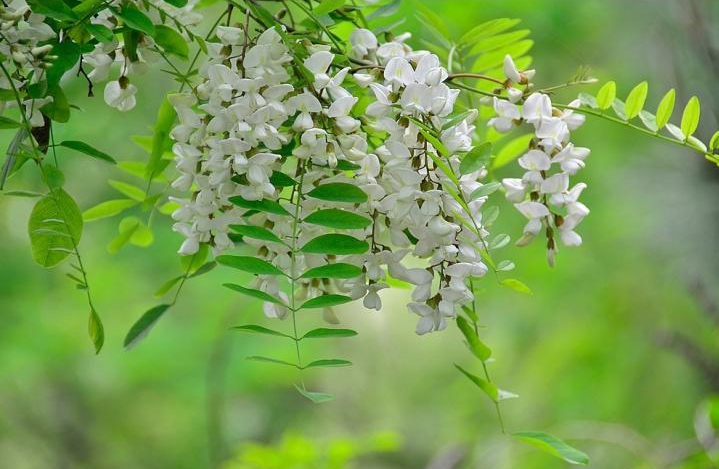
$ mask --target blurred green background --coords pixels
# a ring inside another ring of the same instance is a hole
[[[66,265],[48,272],[33,264],[25,229],[33,200],[0,196],[0,468],[174,468],[342,468],[347,458],[358,455],[357,468],[415,469],[488,468],[555,468],[565,464],[501,435],[492,405],[451,364],[472,365],[455,328],[420,338],[414,334],[415,318],[404,310],[405,290],[384,294],[385,309],[377,314],[353,305],[336,308],[343,324],[360,332],[357,338],[337,341],[335,355],[352,359],[354,367],[311,373],[310,388],[336,393],[336,401],[314,406],[291,387],[297,377],[285,369],[243,361],[244,356],[256,354],[279,356],[292,352],[284,341],[229,332],[230,324],[266,323],[257,304],[219,286],[227,281],[239,282],[235,273],[221,268],[188,283],[179,302],[138,347],[126,353],[121,346],[123,336],[139,315],[159,301],[151,296],[164,281],[181,273],[175,252],[181,241],[165,219],[157,225],[155,243],[147,249],[130,246],[111,256],[105,246],[116,235],[117,221],[105,220],[87,224],[81,246],[107,336],[105,349],[96,357],[86,336],[87,304],[65,276]],[[547,268],[541,242],[527,248],[505,248],[504,255],[517,261],[517,275],[535,290],[531,298],[486,283],[480,295],[481,321],[488,326],[482,335],[495,351],[492,375],[500,386],[522,396],[502,406],[509,430],[543,430],[562,436],[591,455],[590,467],[606,469],[692,467],[715,467],[696,438],[695,425],[701,429],[700,403],[719,390],[716,299],[719,276],[719,171],[694,154],[656,142],[615,125],[590,119],[573,140],[594,150],[580,178],[588,183],[586,202],[593,212],[579,229],[586,242],[581,248],[561,250],[556,268]],[[438,0],[421,2],[443,17],[456,37],[480,22],[497,17],[518,17],[532,32],[537,82],[545,86],[566,81],[580,65],[590,65],[598,79],[616,79],[621,97],[638,81],[649,80],[652,107],[669,87],[677,87],[679,104],[697,93],[703,102],[703,139],[717,128],[719,59],[719,2],[695,0],[608,1],[604,0]],[[127,136],[147,133],[163,93],[174,86],[164,74],[152,72],[139,81],[138,107],[125,115],[108,110],[100,97],[87,99],[81,82],[74,89],[74,101],[82,108],[67,125],[56,126],[56,139],[84,140],[122,160],[142,159],[143,153]],[[104,180],[126,178],[120,171],[72,153],[60,154],[69,190],[84,209],[115,196]],[[400,12],[417,48],[424,29],[414,18],[412,4],[406,1]],[[32,167],[10,180],[9,189],[41,189]],[[521,228],[521,218],[504,201],[501,231],[516,234]],[[308,314],[300,319],[302,328],[319,325],[321,319]],[[13,132],[0,132],[0,147],[5,148]],[[309,348],[308,355],[326,355],[329,351]],[[576,88],[560,95],[569,101]]]

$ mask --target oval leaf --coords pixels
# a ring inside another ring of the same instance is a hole
[[[170,304],[163,304],[154,307],[144,313],[136,323],[130,329],[124,340],[124,347],[127,349],[134,347],[137,343],[145,337],[160,318],[171,306]]]
[[[114,216],[133,206],[137,205],[138,201],[127,199],[117,199],[103,202],[89,209],[82,213],[82,218],[86,221],[95,220]]]
[[[316,360],[302,367],[302,369],[317,367],[340,367],[353,365],[350,361],[342,359],[322,359],[320,360]]]
[[[248,225],[230,225],[229,228],[245,237],[253,238],[262,240],[283,243],[275,234],[271,232],[267,229],[263,227]]]
[[[353,301],[353,299],[347,296],[334,294],[325,294],[320,296],[313,298],[305,302],[301,307],[301,309],[308,309],[321,308],[333,306],[347,303]]]
[[[461,175],[465,175],[477,171],[486,165],[491,155],[492,145],[490,142],[485,142],[475,147],[463,157],[460,163],[459,170]]]
[[[285,306],[283,302],[271,295],[263,291],[255,289],[246,288],[239,285],[229,283],[225,283],[223,286],[243,294],[256,298],[260,299],[264,301],[281,305]]]
[[[700,103],[698,97],[693,96],[687,104],[683,112],[681,123],[681,130],[685,137],[689,137],[695,133],[698,127],[700,116]]]
[[[629,94],[625,103],[625,111],[627,119],[630,120],[639,115],[640,111],[642,110],[645,103],[648,91],[648,83],[645,81],[636,86]]]
[[[126,5],[120,10],[115,12],[118,17],[130,28],[151,36],[155,33],[155,27],[150,19],[138,9],[128,5]]]
[[[306,333],[301,339],[320,338],[331,338],[352,337],[357,335],[356,331],[349,329],[341,329],[321,328],[317,328]]]
[[[187,58],[189,53],[189,47],[187,42],[180,33],[165,25],[159,24],[155,26],[155,32],[152,36],[156,42],[163,50],[169,54],[173,54],[182,58]]]
[[[329,393],[315,392],[308,391],[300,387],[295,385],[295,387],[300,394],[306,398],[317,404],[327,402],[333,400],[335,396]]]
[[[280,215],[290,215],[290,213],[286,210],[277,202],[271,200],[265,199],[257,201],[250,201],[238,196],[234,196],[229,199],[231,203],[242,208]]]
[[[659,130],[661,129],[670,121],[674,108],[676,96],[676,93],[674,89],[670,89],[661,100],[656,113],[656,124]]]
[[[81,141],[63,141],[58,145],[68,148],[72,149],[85,154],[94,158],[106,161],[116,165],[116,160],[109,155],[93,147],[88,144]]]
[[[357,239],[351,236],[340,234],[327,234],[316,237],[310,241],[301,248],[301,252],[321,254],[346,255],[351,254],[361,254],[365,252],[369,249],[369,245],[366,241]]]
[[[492,383],[476,375],[469,372],[460,366],[455,363],[455,367],[471,381],[478,387],[495,403],[499,401],[499,392],[496,386]]]
[[[614,81],[610,81],[604,84],[597,94],[596,99],[598,108],[603,110],[608,109],[612,104],[616,96],[616,84]]]
[[[334,263],[310,269],[303,274],[302,278],[353,278],[362,274],[363,270],[355,265],[344,263]]]
[[[232,327],[233,330],[237,330],[243,332],[253,333],[260,334],[276,336],[294,339],[292,336],[262,326],[256,325],[243,325],[241,326],[236,326]]]
[[[239,256],[223,255],[216,258],[220,264],[257,275],[286,275],[272,264],[264,260],[255,257],[247,256]]]
[[[327,227],[339,229],[362,229],[372,224],[371,220],[367,218],[348,211],[337,209],[325,209],[316,211],[304,219],[304,222]]]
[[[511,433],[513,436],[540,449],[545,452],[563,460],[571,464],[586,465],[590,462],[587,454],[570,446],[563,441],[549,434],[541,432],[526,431],[522,432]]]
[[[38,264],[44,267],[52,267],[56,265],[68,256],[79,242],[82,234],[83,225],[82,216],[77,205],[70,195],[61,189],[57,189],[52,193],[45,196],[36,203],[31,213],[28,225],[28,229],[33,258]]]
[[[88,321],[88,330],[89,336],[94,346],[95,352],[97,355],[102,348],[104,343],[104,328],[101,320],[99,316],[95,310],[91,309]]]
[[[328,201],[354,203],[362,203],[367,201],[368,197],[362,190],[352,184],[344,183],[329,183],[318,186],[307,193],[307,196],[318,199]]]

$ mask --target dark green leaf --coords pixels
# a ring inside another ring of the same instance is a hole
[[[319,186],[310,191],[307,195],[314,198],[327,201],[354,203],[362,203],[367,201],[367,195],[359,188],[351,184],[345,183],[327,183]]]
[[[116,164],[116,161],[109,155],[93,147],[86,143],[79,141],[63,141],[58,145],[68,148],[72,149],[85,154],[94,158],[100,159],[111,163]]]
[[[317,360],[310,363],[302,367],[303,369],[315,367],[336,367],[349,366],[353,364],[350,361],[342,359],[320,359],[322,360]]]
[[[92,23],[85,26],[87,31],[100,42],[104,43],[108,43],[114,41],[114,34],[112,30],[105,26],[101,24],[92,24]]]
[[[353,301],[352,298],[347,296],[334,294],[323,294],[323,295],[316,297],[306,301],[301,307],[301,309],[308,309],[321,308],[333,306],[347,303]]]
[[[217,262],[213,261],[211,261],[204,264],[199,268],[188,276],[188,278],[194,278],[205,274],[211,271],[217,266]]]
[[[283,337],[287,338],[294,339],[293,337],[287,334],[267,328],[262,326],[256,325],[244,325],[240,326],[236,326],[232,327],[232,329],[244,332],[262,334]]]
[[[356,331],[349,329],[340,329],[322,328],[318,328],[310,331],[305,334],[301,339],[318,338],[331,338],[352,337],[357,335]]]
[[[475,147],[462,158],[459,169],[461,175],[469,174],[478,170],[487,164],[491,155],[492,145],[490,142],[485,142]]]
[[[171,289],[180,281],[185,277],[181,275],[169,280],[162,285],[154,294],[155,297],[160,297],[167,293]]]
[[[283,365],[297,368],[297,365],[293,363],[282,360],[267,357],[259,356],[250,356],[245,358],[246,360],[262,362]]]
[[[245,237],[247,237],[267,241],[278,242],[282,242],[275,234],[271,232],[267,229],[262,227],[250,225],[230,225],[229,228]]]
[[[300,394],[313,402],[317,404],[327,402],[333,400],[335,396],[329,393],[313,392],[308,391],[299,387],[300,386],[294,386]]]
[[[151,36],[155,34],[155,27],[150,19],[146,15],[136,8],[126,4],[120,11],[116,10],[116,16],[120,18],[128,27],[135,30]]]
[[[32,9],[33,13],[44,15],[59,21],[71,21],[79,19],[77,15],[63,0],[33,0],[28,2]]]
[[[285,306],[284,303],[277,298],[263,291],[254,289],[246,288],[236,284],[226,283],[222,285],[233,290],[244,294],[264,301],[273,303]]]
[[[272,264],[262,259],[250,256],[241,256],[223,255],[216,258],[220,264],[257,275],[286,275]]]
[[[296,181],[289,176],[284,173],[277,171],[273,171],[273,172],[270,178],[270,182],[273,186],[278,187],[290,187],[296,185]]]
[[[54,45],[51,54],[58,57],[53,62],[51,67],[47,70],[46,74],[49,88],[57,85],[64,73],[73,68],[77,63],[82,52],[79,45],[69,40],[65,40],[62,42]]]
[[[154,307],[145,312],[135,324],[131,328],[125,338],[123,344],[126,349],[129,349],[133,347],[149,333],[151,329],[165,312],[172,306],[169,304],[163,304]]]
[[[183,7],[187,4],[188,0],[163,0],[167,3],[179,8]]]
[[[589,464],[589,459],[588,455],[570,446],[563,441],[549,434],[541,432],[526,431],[522,432],[511,433],[513,436],[540,449],[545,452],[572,464],[585,465]]]
[[[350,254],[361,254],[365,252],[370,248],[366,241],[357,239],[351,236],[342,234],[326,234],[314,238],[302,247],[300,251],[308,253],[341,255]]]
[[[363,273],[362,269],[354,265],[345,263],[334,263],[310,269],[301,276],[304,278],[355,278]]]
[[[166,52],[183,58],[187,58],[189,53],[189,47],[187,41],[183,36],[173,29],[167,26],[159,24],[155,26],[155,31],[153,37],[158,45]]]
[[[473,326],[462,316],[457,316],[457,325],[464,336],[470,349],[475,356],[482,361],[485,361],[491,357],[491,349],[481,342]]]
[[[83,227],[82,216],[77,205],[70,195],[61,189],[57,189],[37,202],[31,213],[28,228],[33,257],[38,264],[44,267],[53,267],[66,258],[80,240]]]
[[[339,229],[361,229],[371,225],[372,221],[367,218],[348,211],[337,209],[323,209],[314,212],[304,219],[304,222],[327,227]]]
[[[499,392],[494,384],[483,379],[476,375],[469,372],[460,366],[455,363],[455,367],[471,381],[478,387],[495,403],[499,401]]]
[[[101,320],[99,316],[95,310],[91,309],[88,321],[88,332],[94,347],[96,354],[98,354],[102,348],[104,343],[104,328]]]
[[[286,210],[277,202],[271,200],[265,199],[257,201],[250,201],[238,196],[234,196],[229,199],[231,203],[242,208],[280,215],[290,215],[290,213]]]

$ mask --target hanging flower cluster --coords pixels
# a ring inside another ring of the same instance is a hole
[[[525,122],[534,127],[534,138],[530,141],[529,149],[517,162],[526,171],[521,178],[507,178],[502,181],[508,201],[513,202],[518,211],[528,219],[523,235],[516,243],[521,246],[530,243],[544,228],[546,233],[548,262],[553,266],[557,246],[555,240],[556,233],[564,246],[580,246],[583,239],[574,230],[589,212],[588,208],[577,199],[586,187],[586,183],[578,183],[570,188],[570,178],[586,165],[584,161],[590,153],[589,148],[577,147],[570,141],[570,132],[580,127],[585,122],[585,116],[570,110],[562,111],[553,107],[550,97],[544,93],[535,92],[524,98],[525,93],[514,86],[525,85],[527,90],[531,89],[530,79],[535,75],[533,71],[519,72],[511,57],[506,56],[503,69],[507,78],[508,99],[493,98],[493,106],[497,115],[487,123],[500,132],[507,132]],[[569,109],[581,106],[577,99],[568,105]],[[521,110],[516,103],[523,100]]]
[[[412,51],[401,36],[381,45],[369,30],[357,29],[351,36],[353,56],[367,64],[353,74],[354,84],[344,85],[350,68],[333,66],[334,55],[323,45],[305,45],[300,74],[293,54],[275,28],[268,29],[246,48],[243,31],[223,26],[217,32],[222,44],[208,44],[212,57],[201,73],[205,80],[193,93],[170,97],[181,122],[172,132],[180,177],[172,185],[180,191],[193,190],[191,199],[174,199],[182,206],[174,212],[175,230],[187,237],[179,252],[187,256],[196,252],[201,243],[212,243],[217,254],[233,247],[233,230],[242,234],[245,241],[256,248],[258,256],[293,279],[297,299],[342,292],[352,299],[364,298],[366,308],[381,309],[378,291],[388,286],[387,276],[415,285],[409,309],[420,316],[417,333],[444,329],[447,318],[455,316],[457,307],[473,300],[467,279],[484,275],[488,271],[478,252],[489,233],[481,226],[483,197],[467,202],[486,173],[482,166],[458,178],[460,157],[472,148],[474,111],[460,121],[447,126],[458,92],[444,83],[448,75],[436,56],[424,51]],[[279,300],[265,302],[264,311],[269,317],[285,317],[289,298],[282,290],[278,275],[259,275],[255,287]],[[354,266],[353,275],[324,282],[302,272],[331,265]],[[372,98],[361,120],[350,115],[362,94]],[[306,248],[324,237],[326,241],[355,244],[359,249],[325,246]],[[439,141],[432,145],[430,131],[438,131]],[[364,130],[383,136],[375,142]],[[305,82],[301,89],[288,84],[297,80]],[[296,215],[295,224],[287,221],[290,214]],[[339,189],[335,196],[321,195]],[[449,154],[440,154],[437,143]],[[355,205],[346,211],[348,201]]]
[[[0,3],[0,59],[5,69],[11,74],[12,84],[5,74],[0,75],[0,88],[7,90],[15,89],[25,90],[30,86],[39,82],[45,77],[45,72],[51,65],[55,57],[50,54],[52,45],[38,45],[56,35],[50,26],[45,23],[45,17],[31,12],[28,6],[24,0],[14,0],[6,5]],[[44,120],[40,108],[51,101],[52,97],[35,98],[29,97],[21,101],[31,126],[36,127],[43,125]],[[6,96],[0,97],[0,115],[6,106],[11,107],[18,105],[11,93]]]

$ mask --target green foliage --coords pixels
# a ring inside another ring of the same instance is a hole
[[[115,164],[117,163],[116,160],[109,155],[93,147],[88,144],[81,141],[63,141],[58,145],[68,148],[72,149],[85,154],[89,156]]]
[[[75,251],[76,246],[80,241],[83,229],[82,215],[76,203],[68,193],[58,188],[42,198],[36,203],[30,215],[28,230],[34,260],[40,265],[47,268],[55,266]]]
[[[124,347],[128,349],[133,347],[146,336],[157,322],[167,311],[172,306],[169,304],[162,304],[152,308],[145,312],[135,324],[130,329],[125,338],[123,343]]]
[[[325,234],[317,237],[306,243],[300,250],[307,253],[340,255],[361,254],[369,250],[369,245],[366,241],[358,239],[348,235],[340,234]]]
[[[255,257],[247,256],[241,256],[223,255],[216,258],[217,262],[223,265],[247,272],[252,274],[261,275],[286,275],[272,264],[264,260]]]
[[[307,196],[321,200],[335,202],[358,203],[362,203],[367,201],[367,195],[359,188],[351,184],[345,183],[328,183],[318,186],[307,193]]]
[[[564,460],[571,464],[586,465],[589,463],[589,457],[584,453],[568,445],[561,440],[549,434],[538,432],[524,431],[526,432],[516,432],[511,435],[538,448],[547,453]]]

